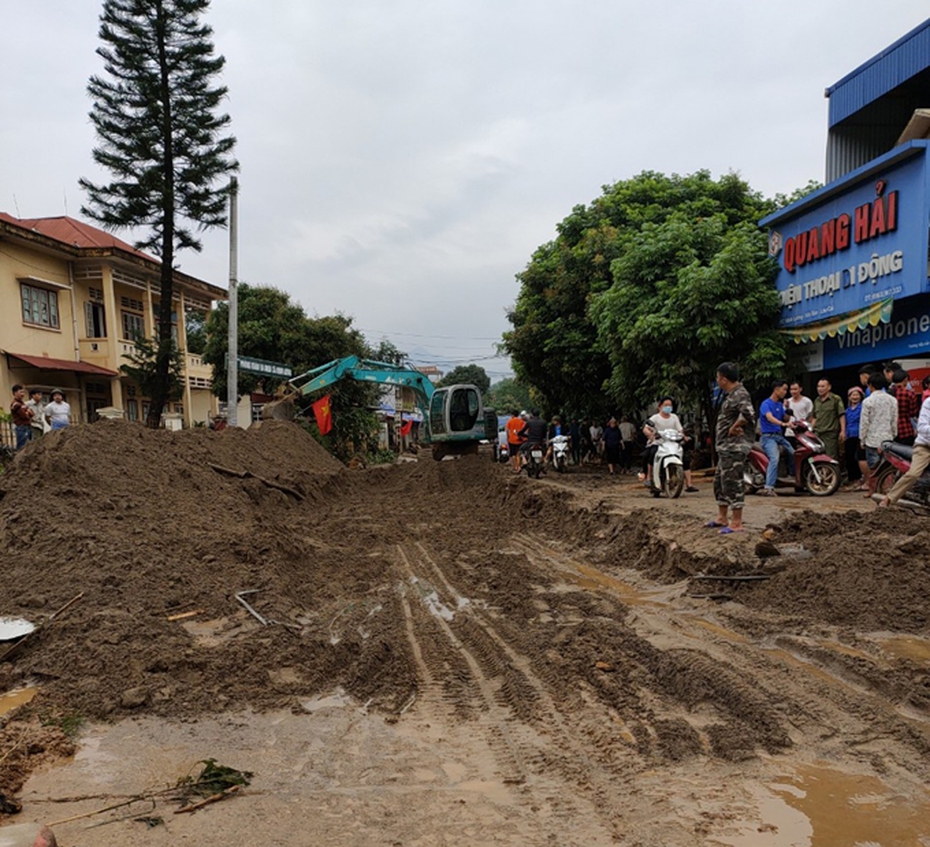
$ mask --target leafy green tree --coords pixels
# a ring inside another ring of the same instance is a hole
[[[130,363],[120,365],[120,370],[136,383],[143,395],[150,396],[154,390],[155,384],[159,377],[157,369],[157,358],[158,348],[153,340],[143,337],[136,337],[134,344],[134,351],[125,355]],[[180,349],[172,342],[169,359],[169,381],[166,397],[167,402],[180,399],[184,386],[183,361]]]
[[[288,365],[296,376],[333,360],[353,355],[369,357],[372,352],[359,331],[352,328],[352,319],[341,315],[309,318],[299,304],[293,303],[287,293],[276,288],[242,283],[238,287],[238,349],[241,356],[264,359]],[[310,404],[321,396],[330,395],[334,429],[320,441],[343,461],[358,452],[370,453],[376,448],[377,420],[371,409],[377,405],[378,389],[368,384],[344,380],[297,401],[308,415]],[[222,302],[211,314],[206,325],[207,341],[202,360],[213,367],[213,392],[225,398],[227,381],[226,356],[228,349],[228,304]],[[281,381],[239,370],[237,392],[239,396],[260,390],[271,395]],[[311,430],[316,431],[315,424],[310,424]]]
[[[727,357],[739,361],[751,378],[762,379],[784,363],[784,344],[773,329],[778,310],[772,283],[775,265],[767,258],[765,239],[755,222],[775,208],[733,173],[714,181],[707,171],[684,176],[647,172],[607,187],[590,206],[578,206],[559,224],[557,239],[537,249],[526,269],[518,276],[521,286],[510,320],[514,328],[504,336],[504,348],[511,354],[518,377],[541,396],[543,406],[577,414],[600,413],[607,405],[635,408],[651,404],[659,392],[674,391],[685,401],[705,405],[715,365]]]
[[[158,427],[171,382],[173,277],[176,250],[202,248],[195,232],[226,224],[227,177],[239,167],[232,154],[236,139],[225,133],[231,118],[217,111],[228,90],[214,83],[226,60],[214,54],[211,28],[200,21],[210,0],[104,0],[99,35],[103,44],[97,51],[104,61],[105,76],[92,76],[87,89],[95,105],[89,115],[100,144],[93,151],[93,160],[111,173],[114,181],[98,185],[86,179],[79,180],[90,201],[81,211],[110,230],[144,226],[150,233],[136,245],[152,251],[161,261],[156,363],[148,425]]]
[[[514,410],[527,410],[536,405],[533,400],[529,389],[524,385],[514,378],[506,378],[494,384],[488,390],[487,403],[500,414],[504,414]]]
[[[367,357],[373,360],[396,365],[403,365],[407,358],[407,354],[399,349],[390,341],[386,339],[382,339],[377,346],[371,349]]]
[[[674,213],[659,225],[649,224],[629,240],[624,255],[613,262],[614,285],[593,299],[590,312],[613,368],[606,387],[611,398],[626,408],[650,408],[662,393],[670,392],[686,405],[701,410],[709,423],[715,419],[710,399],[716,365],[723,361],[736,361],[750,387],[757,387],[784,371],[787,341],[775,328],[781,304],[773,284],[776,268],[767,254],[766,236],[751,222],[730,224],[720,212],[697,220],[688,214]]]
[[[490,379],[483,368],[475,364],[457,366],[442,377],[437,386],[448,386],[458,384],[466,384],[475,385],[483,395],[487,392],[490,387]]]
[[[351,355],[367,356],[368,349],[361,333],[351,327],[352,319],[341,315],[309,319],[301,305],[292,302],[289,294],[277,288],[240,283],[238,287],[238,349],[241,356],[259,358],[288,365],[296,375],[335,359]],[[228,349],[228,304],[221,302],[211,314],[207,324],[207,342],[203,356],[205,363],[214,366],[213,392],[221,398],[226,396],[226,356]],[[239,371],[237,393],[241,396],[255,391],[261,386],[265,393],[272,393],[280,380]]]
[[[187,352],[195,354],[202,354],[205,348],[207,339],[206,332],[206,325],[207,315],[203,311],[197,310],[192,310],[187,312],[185,319],[185,334],[187,346]]]

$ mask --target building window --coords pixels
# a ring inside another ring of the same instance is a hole
[[[122,311],[122,329],[123,333],[122,338],[132,340],[145,336],[144,316],[130,312]]]
[[[106,332],[104,308],[103,304],[95,302],[88,302],[85,305],[86,333],[88,338],[102,338],[106,337]]]
[[[127,416],[130,421],[139,421],[139,414],[138,401],[135,399],[129,399],[127,402]]]
[[[23,322],[29,324],[57,329],[60,328],[58,308],[58,301],[56,292],[21,283]]]

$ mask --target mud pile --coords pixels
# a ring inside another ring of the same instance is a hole
[[[0,592],[0,614],[25,617],[40,624],[78,593],[82,598],[25,644],[13,662],[0,666],[2,690],[29,681],[40,687],[35,708],[90,719],[150,711],[172,717],[237,707],[293,707],[303,699],[340,685],[373,707],[397,713],[417,685],[398,616],[395,547],[414,528],[468,547],[508,534],[522,506],[501,483],[500,469],[482,459],[347,471],[296,425],[269,421],[257,430],[154,432],[140,426],[105,421],[60,432],[28,447],[0,481],[0,553],[5,563]],[[265,626],[236,599],[238,594],[264,618],[276,622]]]
[[[520,755],[502,750],[503,777],[521,781],[537,759],[579,785],[602,779],[606,798],[634,756],[637,767],[705,755],[736,761],[791,746],[790,726],[807,720],[784,690],[784,673],[741,664],[746,643],[701,651],[699,626],[683,642],[679,629],[700,600],[660,609],[644,630],[624,591],[603,590],[636,568],[652,579],[676,583],[696,574],[766,573],[771,579],[726,586],[741,611],[740,631],[772,625],[777,636],[793,637],[820,623],[850,629],[926,630],[929,524],[902,514],[797,515],[772,531],[775,544],[805,553],[759,559],[756,535],[722,538],[692,516],[659,508],[625,511],[602,490],[526,480],[483,456],[347,471],[295,424],[267,421],[259,430],[157,432],[124,423],[104,422],[53,434],[23,451],[0,481],[0,614],[26,617],[42,625],[0,669],[0,691],[32,683],[40,693],[20,714],[63,728],[90,719],[116,719],[144,712],[189,720],[208,712],[284,708],[313,711],[316,700],[339,690],[392,720],[416,704],[480,723],[529,745]],[[881,684],[922,710],[927,679],[883,667]],[[535,750],[538,739],[562,739],[569,725],[579,733],[557,756]],[[23,736],[11,724],[0,728],[0,758]],[[22,742],[4,767],[26,773]],[[586,583],[588,562],[608,581]],[[52,621],[49,615],[80,594],[80,599]]]

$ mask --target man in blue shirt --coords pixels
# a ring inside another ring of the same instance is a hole
[[[766,472],[765,488],[759,493],[774,497],[780,456],[779,447],[785,448],[789,474],[794,477],[794,450],[784,433],[784,429],[790,425],[790,420],[786,418],[784,403],[788,390],[787,380],[778,379],[773,382],[771,395],[761,404],[760,415],[761,445],[769,460]]]

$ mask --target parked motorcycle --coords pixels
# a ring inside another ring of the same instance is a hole
[[[897,480],[910,469],[913,453],[912,447],[892,442],[885,442],[882,446],[881,458],[873,473],[875,496],[885,497]],[[899,502],[903,505],[914,505],[930,512],[930,466],[905,494]]]
[[[652,467],[652,474],[650,480],[650,488],[654,497],[658,497],[662,494],[673,499],[681,495],[684,485],[685,478],[684,474],[682,442],[685,436],[675,430],[658,430],[655,437],[657,448]]]
[[[523,465],[529,477],[538,479],[543,471],[544,467],[544,456],[545,454],[544,445],[536,443],[531,445],[526,445],[520,450],[523,457]]]
[[[509,447],[509,443],[502,443],[498,442],[494,447],[494,460],[497,462],[504,463],[508,462],[511,457]]]
[[[564,473],[567,469],[569,463],[570,451],[570,438],[566,435],[557,435],[551,440],[552,450],[552,463],[557,472]]]
[[[795,451],[795,477],[791,483],[779,482],[783,485],[792,484],[796,491],[806,491],[815,496],[826,496],[834,494],[839,488],[841,481],[841,472],[839,462],[825,452],[823,444],[806,423],[799,421],[792,424],[797,444]],[[754,444],[750,450],[744,480],[747,491],[754,493],[764,488],[769,458],[759,445]]]

